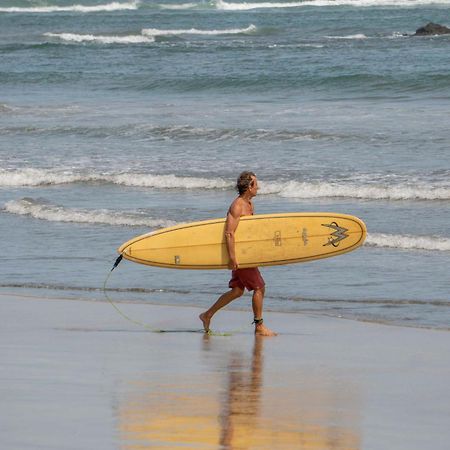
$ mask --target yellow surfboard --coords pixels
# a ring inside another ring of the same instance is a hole
[[[363,244],[366,236],[366,227],[363,221],[354,216],[331,213],[281,213],[246,216],[241,218],[235,234],[236,255],[240,268],[268,266],[303,262],[335,256],[354,250]],[[225,218],[183,224],[159,230],[136,237],[120,246],[118,251],[124,258],[139,263],[154,266],[179,269],[226,269],[229,259],[224,236]]]

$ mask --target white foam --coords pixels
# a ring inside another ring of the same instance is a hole
[[[251,33],[256,31],[257,29],[255,25],[252,24],[245,28],[228,29],[218,30],[202,30],[194,28],[188,29],[161,29],[147,28],[142,30],[142,34],[145,36],[160,36],[183,35],[189,34],[192,35],[219,35],[240,34]]]
[[[63,33],[52,33],[48,32],[43,35],[52,38],[57,38],[67,42],[75,42],[79,43],[84,42],[92,42],[106,44],[127,44],[146,43],[150,43],[154,42],[154,38],[148,36],[138,35],[116,36],[97,35],[85,34]]]
[[[113,183],[127,186],[169,189],[177,188],[180,189],[222,189],[232,187],[233,184],[222,179],[209,179],[194,177],[181,177],[173,175],[156,175],[144,174],[127,173],[123,174],[113,175],[105,177],[105,181],[109,181]]]
[[[5,113],[9,114],[10,113],[14,112],[15,108],[12,107],[6,104],[4,104],[0,103],[0,114]]]
[[[161,4],[158,6],[162,9],[175,10],[186,10],[198,7],[200,5],[197,3],[184,3],[182,4]]]
[[[11,214],[27,216],[37,219],[53,222],[100,224],[119,226],[143,226],[152,228],[169,227],[177,224],[177,222],[166,219],[149,217],[141,214],[113,211],[104,209],[94,210],[71,208],[67,208],[31,198],[8,201],[4,206],[5,211]],[[379,233],[369,233],[366,240],[365,245],[372,247],[376,247],[409,250],[450,251],[450,238],[439,236],[427,236],[399,235]]]
[[[107,4],[91,5],[91,6],[79,4],[64,6],[46,6],[24,7],[0,7],[0,12],[11,13],[42,13],[65,12],[78,12],[83,13],[120,11],[127,10],[134,10],[138,9],[141,0],[134,0],[123,3],[115,1]]]
[[[304,43],[306,44],[272,44],[268,45],[268,48],[274,49],[279,48],[324,48],[324,44],[308,44]]]
[[[255,9],[276,8],[288,8],[299,7],[304,6],[304,2],[285,2],[281,3],[277,2],[251,3],[245,3],[247,2],[239,3],[232,3],[226,2],[222,0],[217,0],[216,5],[217,9],[228,11],[242,11]]]
[[[326,36],[326,38],[331,39],[336,39],[353,40],[357,40],[368,39],[368,37],[366,35],[362,34],[353,34],[355,35],[337,36]]]
[[[109,174],[94,172],[86,172],[80,173],[69,170],[56,170],[46,169],[27,168],[11,170],[0,169],[0,187],[11,187],[32,186],[53,185],[73,183],[99,182],[110,183],[133,187],[142,187],[168,189],[222,189],[232,187],[232,183],[219,178],[215,179],[211,179],[196,177],[180,177],[172,174],[166,175],[160,175],[137,173],[131,173]]]
[[[402,6],[409,7],[434,4],[450,5],[450,0],[309,0],[298,2],[248,2],[237,3],[227,2],[223,0],[216,0],[216,7],[221,10],[236,11],[242,11],[256,9],[279,8],[292,8],[312,6],[319,7],[327,7],[348,6],[357,7]]]
[[[98,210],[93,210],[69,208],[51,204],[30,198],[24,198],[19,200],[12,200],[7,202],[4,206],[5,211],[12,214],[27,216],[37,219],[53,222],[79,223],[94,224],[104,224],[118,226],[147,226],[153,228],[173,226],[176,222],[164,219],[154,218],[134,213],[129,213],[113,211],[104,209]]]
[[[53,185],[73,183],[87,183],[91,182],[110,183],[125,186],[164,189],[231,189],[234,185],[233,181],[218,178],[184,177],[172,174],[163,175],[133,172],[115,173],[106,173],[94,171],[83,171],[48,169],[26,168],[22,169],[0,169],[0,187],[11,187]],[[376,184],[367,179],[357,183],[343,182],[307,182],[289,181],[275,182],[262,180],[260,184],[260,194],[275,195],[286,198],[314,199],[327,198],[347,198],[367,200],[450,200],[450,186],[441,184],[432,186],[423,182],[390,184]]]
[[[369,233],[366,240],[365,245],[375,247],[392,248],[396,249],[413,250],[447,251],[450,251],[450,238],[435,236],[424,236],[402,235],[398,235],[378,233]]]
[[[72,183],[82,181],[87,181],[86,177],[74,173],[69,171],[54,171],[46,169],[25,168],[21,169],[10,170],[0,169],[0,186],[8,187],[34,186]]]
[[[337,197],[376,200],[450,200],[450,187],[431,187],[419,184],[411,185],[401,184],[388,186],[384,185],[364,184],[359,185],[350,183],[334,183],[322,182],[312,183],[304,182],[291,181],[287,182],[261,182],[260,194],[276,194],[282,197],[289,198],[301,198],[305,199],[314,198],[333,198]]]
[[[59,33],[45,32],[44,36],[52,38],[56,38],[66,42],[73,42],[78,43],[85,42],[89,42],[105,44],[127,44],[150,43],[154,42],[156,36],[163,36],[194,35],[205,35],[209,36],[220,35],[253,33],[257,28],[252,24],[245,28],[217,30],[202,30],[194,28],[188,29],[156,29],[150,28],[146,29],[142,29],[140,35],[125,35],[127,36],[107,35],[79,34],[73,33]]]

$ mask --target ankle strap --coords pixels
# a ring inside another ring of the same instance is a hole
[[[252,324],[259,325],[263,323],[263,318],[257,319],[258,318],[254,318],[254,322],[253,320]]]

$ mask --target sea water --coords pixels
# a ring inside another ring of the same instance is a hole
[[[235,195],[233,186],[242,169],[257,172],[261,187],[255,201],[256,213],[327,211],[354,214],[366,221],[369,233],[364,247],[347,255],[309,263],[261,269],[267,282],[266,310],[305,312],[393,324],[450,329],[450,36],[411,37],[415,30],[430,21],[449,25],[449,0],[325,0],[268,2],[155,0],[2,0],[0,7],[0,221],[3,251],[0,272],[0,292],[101,300],[103,282],[115,259],[117,246],[136,235],[179,223],[224,216]],[[110,297],[120,300],[207,307],[227,288],[228,271],[180,271],[142,266],[125,261],[113,273],[108,286]],[[250,310],[249,296],[236,301],[232,307]]]

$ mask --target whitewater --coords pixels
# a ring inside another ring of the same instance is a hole
[[[136,227],[147,227],[151,230],[173,226],[184,222],[178,222],[164,218],[156,218],[144,213],[106,210],[94,210],[71,208],[66,208],[60,205],[51,204],[41,199],[24,198],[17,200],[11,200],[5,203],[4,211],[8,213],[26,216],[50,222],[67,222],[85,224],[93,224]],[[372,247],[379,247],[408,250],[424,250],[450,252],[450,238],[435,236],[394,235],[377,233],[369,233],[365,245]]]
[[[87,13],[108,12],[132,10],[137,10],[141,2],[140,0],[134,0],[127,2],[118,2],[118,1],[109,3],[94,5],[90,5],[76,4],[68,6],[48,5],[50,6],[39,6],[21,7],[17,6],[5,7],[0,7],[0,13],[55,13],[68,12]]]
[[[40,186],[76,183],[109,183],[132,187],[141,187],[165,189],[233,189],[233,181],[220,178],[184,177],[174,174],[152,174],[135,172],[110,174],[94,171],[76,171],[68,169],[47,169],[27,168],[23,169],[8,170],[0,169],[0,187]],[[376,176],[371,180],[366,177],[358,183],[345,181],[332,183],[328,182],[303,182],[291,180],[282,182],[277,181],[261,180],[260,195],[277,195],[281,197],[292,198],[314,199],[339,197],[369,200],[437,200],[450,201],[450,188],[437,182],[435,187],[431,187],[429,183],[421,182],[412,183],[407,181],[389,186],[380,182]]]

